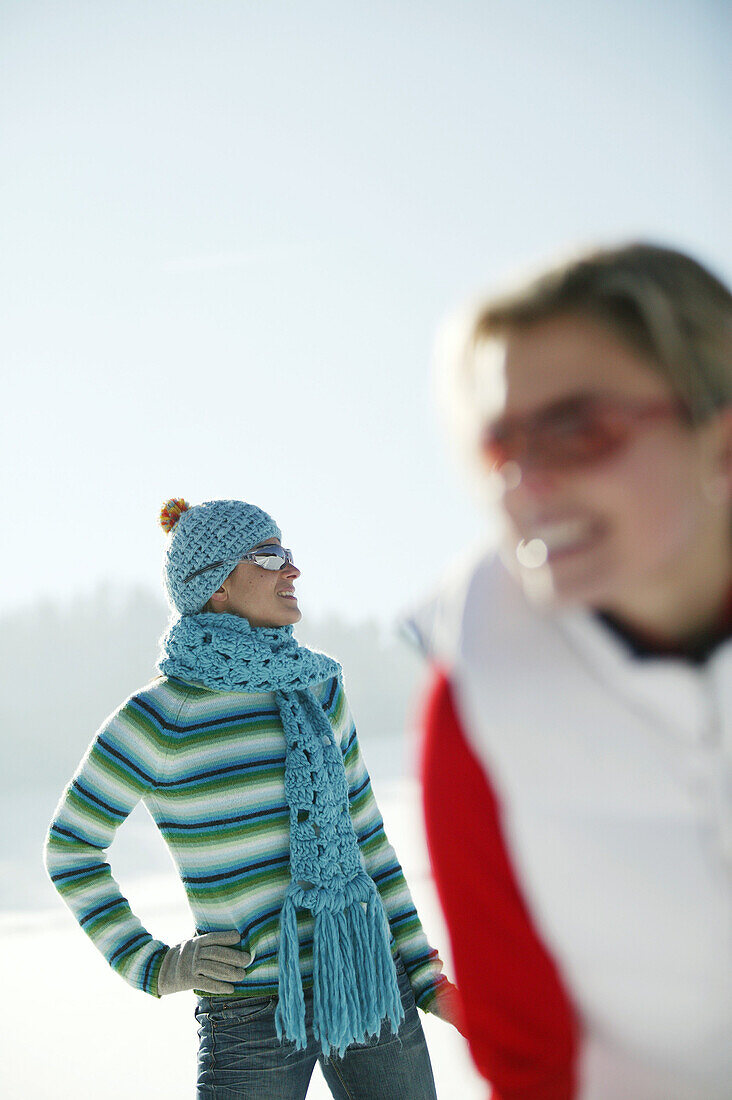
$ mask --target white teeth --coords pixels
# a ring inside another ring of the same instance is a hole
[[[554,523],[549,523],[535,528],[532,533],[534,538],[542,541],[549,552],[563,550],[587,540],[592,531],[592,525],[585,520],[570,520]]]
[[[568,520],[538,524],[532,527],[531,535],[521,539],[516,548],[516,557],[520,565],[526,570],[537,570],[544,566],[551,555],[566,553],[582,547],[592,539],[595,528],[594,523],[581,519]]]
[[[528,541],[521,540],[516,550],[516,556],[521,566],[527,569],[538,569],[546,563],[548,555],[547,548],[543,540],[534,538]]]

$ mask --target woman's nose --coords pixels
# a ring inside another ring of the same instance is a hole
[[[558,471],[546,467],[540,464],[526,460],[521,463],[514,461],[507,465],[506,473],[503,479],[503,497],[517,499],[522,497],[541,498],[554,493],[561,476]]]

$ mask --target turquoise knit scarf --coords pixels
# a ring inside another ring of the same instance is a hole
[[[200,613],[176,619],[163,639],[159,670],[165,675],[196,682],[217,691],[274,692],[286,741],[285,794],[290,813],[290,882],[280,915],[279,989],[275,1020],[279,1037],[291,1040],[299,1050],[306,1046],[305,1005],[300,969],[297,910],[310,910],[314,916],[313,975],[313,1031],[326,1057],[333,1049],[341,1057],[348,1046],[378,1035],[386,1018],[395,1034],[404,1015],[389,940],[387,919],[374,882],[365,871],[350,816],[347,781],[340,746],[336,744],[330,722],[309,687],[341,674],[341,666],[329,656],[298,645],[290,627],[253,629],[245,618],[229,614]]]

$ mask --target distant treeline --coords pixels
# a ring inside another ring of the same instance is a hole
[[[164,631],[168,615],[164,601],[143,588],[116,589],[109,585],[68,605],[42,601],[24,610],[0,616],[0,788],[28,788],[67,781],[93,735],[106,716],[131,693],[154,677],[158,640]],[[415,694],[421,673],[421,662],[396,636],[390,637],[374,622],[350,623],[333,618],[299,624],[295,631],[300,642],[328,652],[342,662],[348,694],[363,745],[383,737],[398,738],[411,721]]]

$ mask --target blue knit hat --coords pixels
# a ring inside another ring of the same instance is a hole
[[[237,500],[212,500],[193,507],[179,497],[166,502],[160,513],[160,524],[169,536],[164,565],[165,586],[171,608],[184,615],[199,612],[236,566],[236,559],[268,538],[281,538],[281,532],[272,518],[257,506]],[[219,561],[225,563],[214,569],[209,569],[186,581],[189,574]]]

